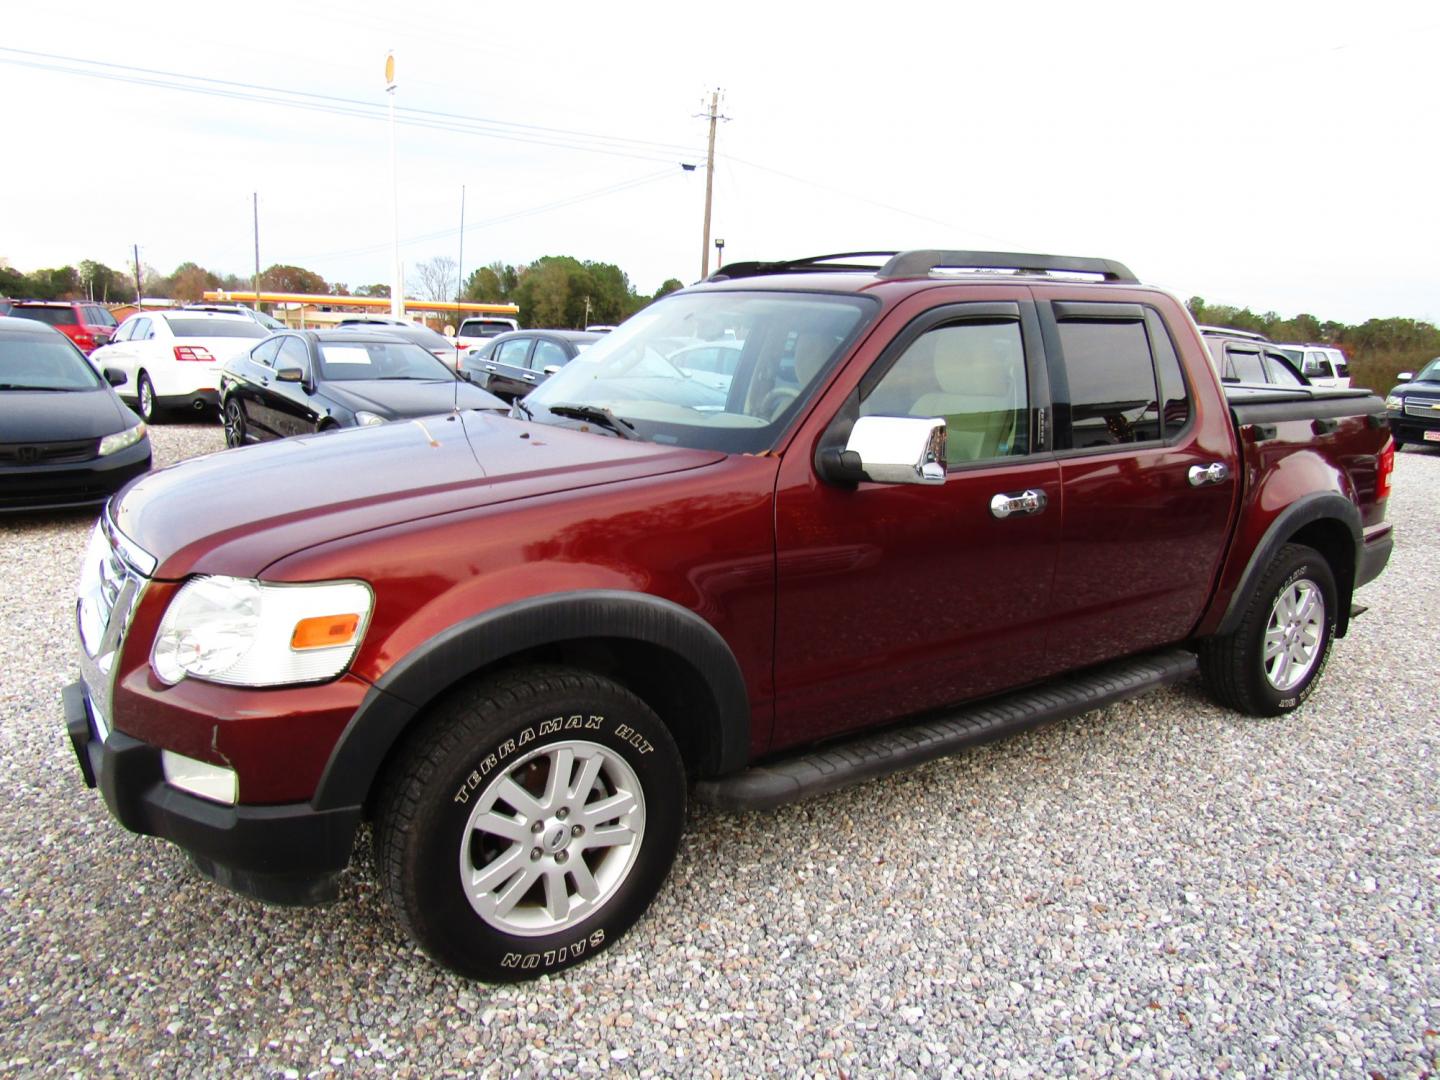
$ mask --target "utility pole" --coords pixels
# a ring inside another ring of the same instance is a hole
[[[391,292],[391,314],[395,317],[402,317],[404,312],[404,283],[400,252],[400,237],[398,207],[398,173],[395,126],[395,96],[396,88],[394,52],[387,54],[385,67],[386,87],[389,102],[390,152],[392,179],[392,221],[394,237],[394,245]]]
[[[704,219],[702,246],[702,262],[701,281],[708,277],[712,199],[713,189],[714,155],[717,121],[730,118],[719,115],[718,108],[720,91],[718,87],[713,93],[708,113],[697,114],[709,118],[709,128]]]
[[[587,294],[585,297],[585,309],[584,320],[581,329],[584,329],[590,325],[590,318],[591,302],[590,298]]]
[[[259,295],[260,291],[260,261],[258,237],[258,192],[254,192],[252,197],[254,236],[254,276],[253,280],[254,298],[254,305],[256,312],[260,311]]]
[[[142,287],[141,268],[138,253],[138,244],[133,246],[136,289],[136,301],[137,309],[142,307]]]

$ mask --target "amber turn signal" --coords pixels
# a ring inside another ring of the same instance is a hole
[[[298,650],[322,648],[347,645],[353,641],[360,619],[358,614],[345,614],[312,617],[301,620],[296,624],[291,641],[291,648]]]

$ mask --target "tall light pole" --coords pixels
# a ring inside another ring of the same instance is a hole
[[[398,172],[395,121],[395,99],[396,85],[394,56],[392,52],[387,55],[385,67],[386,87],[389,104],[390,138],[390,153],[392,177],[392,218],[394,241],[391,293],[391,314],[396,318],[404,315],[404,287],[402,266],[400,256],[400,236],[398,206]]]
[[[717,264],[717,269],[724,265],[723,260],[723,252],[725,245],[725,240],[722,238],[717,238],[714,242],[716,250]]]

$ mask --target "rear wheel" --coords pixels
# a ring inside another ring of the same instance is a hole
[[[226,401],[223,411],[223,419],[226,447],[237,447],[245,445],[247,432],[245,417],[239,401],[232,397]]]
[[[573,669],[535,667],[478,682],[453,696],[416,732],[388,776],[379,800],[376,851],[379,876],[401,923],[432,958],[461,974],[496,982],[518,981],[561,970],[612,944],[642,915],[664,882],[678,846],[687,794],[682,762],[668,731],[646,704],[613,681]]]
[[[159,409],[154,388],[148,373],[141,371],[137,379],[137,388],[138,408],[142,419],[147,423],[154,423],[158,420]]]
[[[1202,674],[1210,693],[1221,703],[1253,716],[1273,716],[1295,709],[1309,697],[1326,664],[1334,636],[1338,595],[1332,570],[1317,550],[1291,543],[1280,550],[1246,604],[1240,624],[1232,634],[1203,641],[1199,652]]]

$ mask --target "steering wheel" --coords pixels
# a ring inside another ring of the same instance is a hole
[[[799,393],[798,387],[780,386],[774,388],[767,393],[760,403],[757,410],[758,414],[772,420],[776,418],[790,402],[797,398]]]

